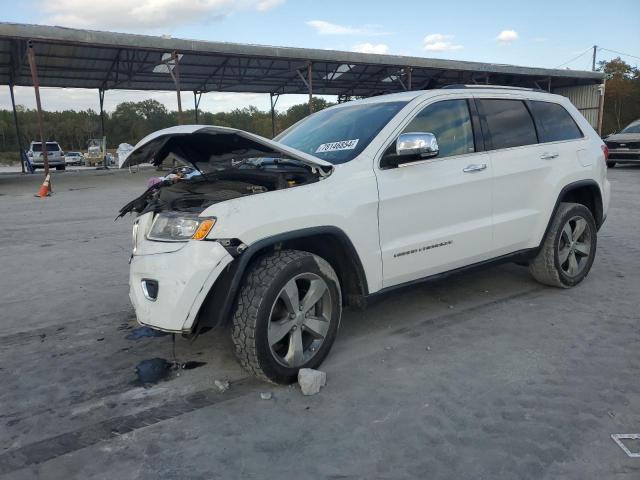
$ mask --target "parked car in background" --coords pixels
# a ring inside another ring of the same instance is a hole
[[[83,165],[85,161],[84,156],[81,152],[67,152],[64,157],[66,166],[67,165]]]
[[[153,160],[156,166],[173,154],[202,173],[189,179],[171,178],[158,183],[120,210],[120,214],[136,212],[130,268],[130,295],[139,323],[168,332],[195,335],[217,326],[229,325],[238,360],[251,374],[279,384],[294,381],[300,368],[316,368],[327,355],[336,336],[344,305],[361,306],[373,295],[464,268],[508,260],[527,265],[533,277],[542,284],[563,288],[575,287],[588,275],[596,254],[597,234],[608,212],[610,186],[606,176],[606,147],[597,133],[566,97],[532,90],[469,85],[463,88],[405,92],[343,103],[308,116],[272,140],[236,129],[196,125],[175,127],[155,132],[139,142],[122,167]]]
[[[640,118],[632,122],[619,132],[608,136],[604,140],[609,150],[609,158],[607,162],[609,168],[615,167],[616,163],[640,163]]]
[[[49,167],[51,168],[55,167],[56,170],[65,170],[66,164],[64,154],[58,142],[52,141],[47,141],[46,144],[47,154]],[[44,168],[44,162],[42,142],[31,141],[28,154],[34,169],[40,168]]]

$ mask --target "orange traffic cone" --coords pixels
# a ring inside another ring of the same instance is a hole
[[[52,189],[51,190],[50,174],[47,174],[36,196],[41,198],[45,197],[50,196]]]

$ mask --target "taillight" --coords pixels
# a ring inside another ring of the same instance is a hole
[[[609,151],[608,147],[604,144],[600,146],[603,152],[605,159],[605,161],[607,161],[609,157]]]

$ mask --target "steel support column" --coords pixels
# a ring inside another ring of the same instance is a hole
[[[183,124],[183,120],[181,100],[180,81],[179,68],[179,63],[180,57],[177,52],[173,52],[170,60],[174,61],[173,68],[172,70],[171,65],[167,64],[168,69],[171,76],[174,82],[176,88],[178,111],[178,124],[181,125]]]
[[[406,67],[405,72],[406,72],[407,82],[406,89],[410,91],[411,89],[412,91],[412,67]]]
[[[39,87],[39,81],[36,62],[35,52],[31,40],[27,44],[27,55],[31,73],[35,94],[37,111],[37,115],[39,131],[42,147],[42,151],[44,167],[44,172],[45,178],[49,173],[49,168],[48,155],[44,130],[43,119]]]
[[[275,107],[279,98],[279,94],[275,94],[271,92],[270,95],[270,107],[271,105],[270,111],[271,115],[272,131],[272,138],[276,136],[276,124],[275,111]]]
[[[101,135],[103,146],[103,168],[108,169],[106,158],[106,138],[105,134],[104,111],[104,100],[105,90],[101,88],[99,90],[99,103],[100,113],[101,131]]]
[[[313,112],[313,108],[312,97],[313,93],[312,74],[312,64],[310,61],[307,66],[307,83],[309,94],[309,113],[312,114]]]
[[[15,102],[13,81],[10,81],[9,88],[12,106],[15,127],[20,160],[22,173],[25,173],[25,165],[23,159],[24,152],[23,149],[17,113]]]
[[[193,92],[194,96],[194,103],[195,119],[195,123],[198,124],[199,120],[199,105],[203,91],[198,92],[194,90]]]

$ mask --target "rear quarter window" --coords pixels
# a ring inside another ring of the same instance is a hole
[[[523,100],[501,99],[477,99],[476,101],[483,126],[483,133],[492,149],[501,149],[534,144],[538,143],[534,122]]]
[[[541,142],[548,142],[572,140],[582,138],[583,134],[572,117],[562,105],[554,103],[541,101],[531,101],[530,106],[536,121]]]

